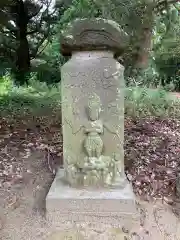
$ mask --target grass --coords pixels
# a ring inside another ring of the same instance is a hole
[[[31,81],[29,86],[18,87],[14,87],[11,80],[6,76],[1,80],[0,85],[0,110],[1,116],[21,116],[29,114],[38,115],[42,115],[46,113],[50,114],[54,109],[59,108],[60,110],[60,92],[58,86],[52,86],[48,87],[47,84],[38,82],[39,81]]]
[[[9,76],[4,76],[0,81],[0,111],[1,117],[6,116],[23,116],[28,114],[34,115],[34,116],[51,114],[53,112],[59,114],[60,110],[61,101],[60,90],[59,86],[49,86],[36,80],[31,80],[29,86],[19,87],[14,87],[11,80]],[[172,97],[169,93],[164,90],[160,89],[153,89],[136,87],[132,87],[125,90],[125,112],[126,116],[135,117],[141,117],[152,116],[161,117],[180,118],[180,101]]]
[[[162,89],[154,89],[135,87],[136,88],[132,88],[126,89],[125,100],[125,112],[127,116],[136,117],[144,117],[149,116],[162,117],[179,118],[180,116],[180,103],[179,99],[170,93]]]

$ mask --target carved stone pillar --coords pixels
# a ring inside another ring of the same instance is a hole
[[[64,157],[65,179],[70,185],[77,186],[106,186],[110,187],[114,186],[123,187],[126,182],[124,171],[124,154],[123,150],[124,132],[124,79],[123,77],[124,67],[113,58],[115,54],[120,54],[124,46],[126,37],[125,33],[113,22],[101,19],[96,20],[77,20],[63,33],[61,45],[63,54],[72,55],[71,59],[61,68],[62,104],[63,146]]]
[[[124,135],[124,67],[113,56],[119,56],[122,52],[127,40],[127,36],[115,22],[102,19],[83,19],[74,21],[62,34],[61,39],[61,49],[63,54],[71,56],[70,60],[63,65],[61,71],[62,120],[63,136],[63,151],[64,169],[59,171],[54,182],[47,198],[47,203],[50,209],[50,203],[57,197],[59,204],[62,199],[61,204],[66,202],[64,209],[75,209],[70,202],[67,208],[67,199],[76,199],[78,205],[84,208],[81,201],[86,201],[84,212],[89,211],[89,207],[97,201],[102,204],[101,208],[104,209],[104,200],[111,200],[109,211],[115,212],[123,210],[130,211],[131,215],[134,210],[134,196],[131,187],[126,178],[124,171],[124,153],[123,149]],[[131,207],[126,207],[127,201],[131,203]],[[94,198],[94,203],[88,201],[89,198]],[[115,204],[121,200],[121,206]]]

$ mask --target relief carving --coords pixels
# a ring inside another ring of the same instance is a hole
[[[105,123],[100,119],[101,107],[101,101],[98,95],[94,94],[89,97],[87,109],[88,122],[82,126],[79,124],[76,131],[72,130],[73,134],[77,134],[81,130],[83,130],[85,137],[83,144],[84,152],[87,155],[81,161],[77,160],[73,160],[73,156],[66,156],[66,177],[68,182],[72,185],[97,186],[121,186],[124,181],[124,176],[122,164],[120,155],[116,153],[112,153],[112,156],[107,156],[103,155],[103,151],[105,148],[102,138],[105,129],[112,133],[112,134],[117,135],[117,128],[110,123]],[[69,124],[71,129],[73,125]]]
[[[98,158],[101,156],[103,148],[103,142],[100,136],[103,132],[103,124],[101,120],[100,121],[99,116],[101,109],[101,105],[100,98],[97,96],[95,95],[90,97],[88,105],[88,111],[89,121],[87,127],[85,128],[85,132],[87,135],[87,139],[86,137],[84,146],[86,150],[87,154],[89,158],[94,157]]]
[[[76,164],[76,160],[73,156],[71,152],[72,151],[69,151],[65,150],[64,153],[64,159],[65,175],[65,182],[66,180],[69,184],[73,185],[76,180],[77,172],[78,170]]]
[[[112,37],[112,36],[108,34],[108,33],[103,30],[89,30],[91,29],[84,31],[80,33],[79,38],[80,42],[88,44],[87,43],[95,44],[100,43],[102,45],[104,43],[111,41],[116,43],[116,42]]]
[[[63,55],[68,55],[72,53],[72,50],[97,50],[108,49],[108,50],[112,49],[118,57],[124,48],[128,43],[128,36],[118,24],[113,21],[111,21],[104,19],[79,19],[72,22],[71,25],[68,25],[65,31],[61,32],[61,50]]]

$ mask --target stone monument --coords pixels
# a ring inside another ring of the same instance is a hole
[[[66,31],[62,33],[61,40],[61,50],[63,55],[71,56],[70,60],[64,64],[61,69],[62,120],[63,136],[63,158],[64,168],[59,170],[47,196],[46,202],[47,216],[59,219],[78,221],[96,221],[109,222],[121,225],[136,217],[136,208],[134,195],[130,184],[126,178],[124,171],[124,153],[123,149],[124,135],[124,80],[123,76],[124,68],[115,58],[121,55],[127,42],[127,36],[121,29],[118,24],[112,21],[103,19],[77,19],[67,27]]]

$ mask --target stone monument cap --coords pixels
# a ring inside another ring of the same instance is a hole
[[[86,18],[82,19],[77,19],[72,22],[68,24],[66,30],[61,32],[61,48],[62,54],[68,56],[74,51],[78,51],[105,50],[113,51],[115,55],[121,55],[128,42],[128,36],[115,21],[99,18],[89,19]]]

